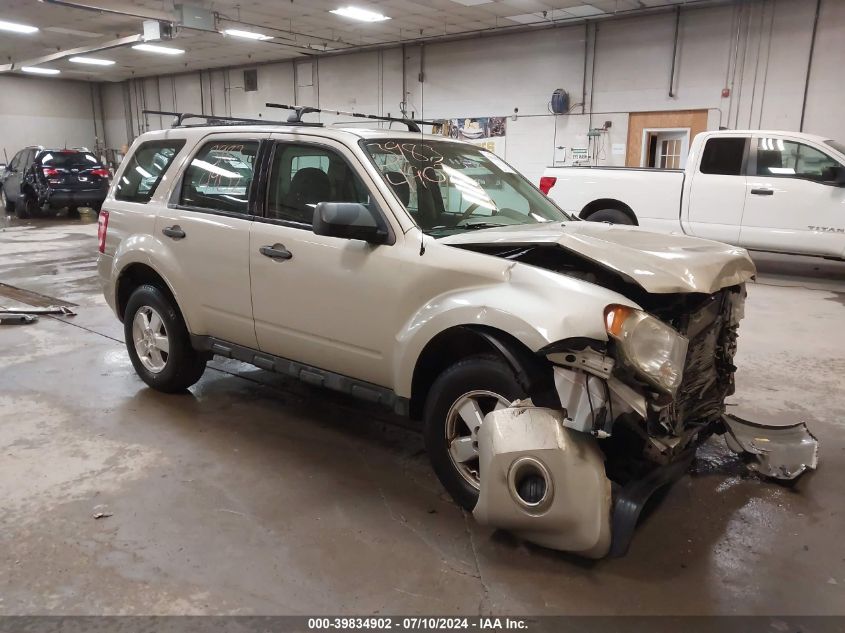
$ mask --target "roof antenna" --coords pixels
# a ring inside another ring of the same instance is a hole
[[[425,233],[421,233],[421,239],[419,255],[422,256],[425,254],[425,244],[424,240],[425,236]]]

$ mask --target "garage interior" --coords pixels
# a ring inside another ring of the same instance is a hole
[[[0,325],[0,615],[239,615],[396,614],[493,615],[845,615],[845,493],[841,475],[845,470],[845,262],[753,251],[758,276],[750,284],[735,364],[737,389],[728,401],[751,419],[777,424],[805,421],[820,445],[819,468],[786,487],[755,475],[715,436],[700,448],[689,474],[674,484],[642,519],[626,556],[592,561],[532,544],[478,522],[454,503],[431,471],[418,425],[384,409],[233,360],[215,357],[200,382],[181,395],[158,393],[139,380],[126,353],[123,327],[106,304],[97,270],[98,213],[86,208],[26,218],[0,214],[0,308],[13,313],[63,306],[75,314],[42,314],[36,323]],[[681,168],[696,133],[707,130],[786,130],[845,140],[841,60],[845,57],[845,1],[817,0],[374,0],[352,4],[384,18],[366,22],[333,12],[345,5],[334,0],[172,2],[168,0],[0,0],[0,162],[7,163],[25,147],[86,148],[114,173],[139,135],[171,126],[171,115],[144,114],[145,110],[273,120],[283,117],[269,102],[432,121],[502,117],[506,128],[485,145],[536,185],[549,165]],[[323,112],[308,116],[327,125],[364,126],[348,115]],[[551,95],[560,88],[568,95],[565,110],[552,112]],[[663,139],[678,143],[657,155],[647,147]]]

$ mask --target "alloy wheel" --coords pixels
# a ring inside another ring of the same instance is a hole
[[[478,432],[485,416],[492,411],[508,407],[510,402],[501,395],[485,390],[476,390],[464,394],[455,401],[448,411],[445,426],[445,432],[449,456],[455,468],[467,482],[476,489],[480,489],[478,442]]]
[[[153,308],[149,306],[142,306],[136,313],[133,320],[132,333],[135,350],[143,366],[152,373],[159,373],[165,368],[169,354],[169,337],[165,326],[160,314]]]

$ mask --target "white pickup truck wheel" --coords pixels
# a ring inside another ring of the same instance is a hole
[[[465,509],[472,510],[477,502],[480,487],[477,442],[477,433],[485,415],[498,408],[506,407],[512,401],[526,396],[510,367],[503,361],[493,356],[474,356],[451,366],[436,379],[427,398],[424,415],[424,431],[426,447],[434,470],[443,485],[455,501]]]
[[[169,393],[182,391],[197,382],[204,372],[206,364],[205,358],[192,348],[188,331],[180,314],[170,298],[158,287],[146,284],[135,289],[128,300],[124,315],[124,333],[129,356],[138,375],[152,388]]]
[[[607,209],[601,209],[589,215],[586,219],[593,222],[607,222],[615,224],[634,225],[635,223],[629,215],[623,211],[618,209],[611,208]]]

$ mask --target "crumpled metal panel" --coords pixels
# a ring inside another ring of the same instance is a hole
[[[723,419],[727,432],[725,436],[728,447],[734,452],[752,457],[748,467],[768,477],[784,480],[794,480],[808,470],[816,470],[818,462],[818,440],[811,434],[805,422],[801,422],[785,425],[770,425],[747,421],[734,415],[726,414]]]
[[[473,513],[479,523],[511,531],[519,537],[548,548],[575,552],[587,557],[598,558],[605,556],[610,548],[611,485],[605,474],[603,455],[594,437],[564,427],[564,412],[515,403],[511,407],[494,411],[487,415],[478,433],[481,485],[479,499]],[[532,506],[521,501],[515,487],[519,471],[525,464],[545,472],[550,479],[544,500]]]
[[[581,255],[607,268],[624,274],[650,293],[700,292],[710,294],[722,288],[743,283],[754,278],[756,269],[746,250],[738,247],[684,235],[655,233],[638,227],[590,222],[568,222],[560,224],[551,222],[532,225],[507,226],[479,231],[470,231],[438,240],[445,244],[504,244],[523,245],[556,243],[563,248]]]

